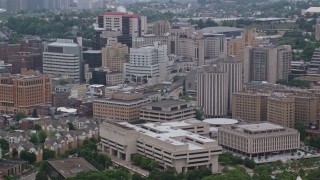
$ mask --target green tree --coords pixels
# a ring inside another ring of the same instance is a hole
[[[236,167],[235,169],[229,170],[228,169],[224,171],[224,173],[220,175],[214,175],[205,177],[201,180],[250,180],[251,178],[250,176],[243,167]]]
[[[33,109],[32,116],[34,118],[38,118],[38,116],[37,109]]]
[[[254,161],[248,158],[245,158],[243,162],[246,168],[247,167],[253,169],[255,168],[256,164]]]
[[[34,180],[48,180],[48,177],[46,173],[42,171],[39,171],[36,175],[36,179]]]
[[[75,130],[75,129],[72,123],[70,122],[67,123],[69,130]]]
[[[203,113],[201,111],[197,109],[196,112],[196,119],[199,120],[203,120]]]
[[[306,135],[306,129],[303,123],[298,122],[298,123],[295,124],[294,128],[299,131],[300,135],[300,140],[303,141],[306,137],[307,133]]]
[[[112,165],[112,161],[110,157],[104,154],[99,153],[97,156],[97,158],[96,158],[98,163],[102,164],[104,167],[108,167]]]
[[[22,119],[28,117],[22,112],[17,112],[14,117],[15,120],[18,121]]]
[[[39,139],[36,133],[33,133],[31,136],[30,140],[28,140],[34,144],[38,144],[39,143]]]
[[[47,135],[46,131],[42,130],[40,130],[38,134],[38,141],[39,139],[40,143],[44,143],[47,137]]]
[[[36,155],[33,153],[26,151],[21,151],[20,154],[20,159],[27,161],[31,164],[33,164],[36,160]]]
[[[54,159],[56,155],[55,151],[49,150],[44,148],[43,151],[43,160],[45,160]]]
[[[130,180],[131,178],[131,174],[127,171],[121,168],[113,170],[95,171],[85,171],[78,173],[75,177],[67,178],[65,179],[68,180],[86,180],[90,179],[103,180]]]
[[[12,156],[13,158],[17,158],[18,156],[18,152],[16,148],[13,148],[12,152]]]
[[[254,180],[272,180],[272,177],[270,176],[272,172],[272,169],[270,165],[259,165],[254,168],[254,174],[252,178]]]
[[[42,127],[40,126],[41,125],[35,124],[34,129],[38,131],[42,130]]]
[[[0,141],[1,149],[7,151],[9,150],[9,145],[8,141],[7,141],[4,139],[0,139]]]

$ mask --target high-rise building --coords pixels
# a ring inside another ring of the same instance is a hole
[[[293,97],[284,95],[282,94],[275,94],[272,96],[268,97],[267,102],[267,120],[270,122],[281,125],[287,127],[294,128],[295,122],[295,100]]]
[[[26,114],[31,114],[34,107],[38,105],[49,104],[51,103],[51,81],[49,77],[44,75],[37,74],[36,72],[30,72],[25,69],[21,69],[21,75],[16,75],[6,76],[4,75],[0,77],[0,109],[1,113],[10,113],[23,112]]]
[[[228,43],[228,55],[231,56],[235,56],[238,60],[243,61],[244,59],[244,50],[246,46],[250,46],[255,47],[259,46],[259,45],[264,42],[262,40],[257,38],[259,35],[256,31],[255,27],[254,29],[249,29],[242,33],[242,36],[239,38],[231,39]]]
[[[167,55],[167,45],[161,45],[156,41],[153,46],[148,46],[137,48],[130,48],[130,62],[125,64],[125,70],[126,78],[131,81],[151,84],[155,84],[165,80],[169,80],[171,77],[171,71],[173,63],[174,62],[170,61]]]
[[[22,10],[26,10],[27,8],[27,1],[25,0],[7,0],[7,11],[10,13],[17,13]]]
[[[79,45],[73,42],[73,40],[62,39],[58,39],[56,42],[45,44],[44,48],[43,57],[43,72],[44,74],[48,74],[54,76],[64,76],[72,79],[76,82],[80,82],[81,76],[81,70],[80,66],[82,62],[82,47]]]
[[[223,59],[220,63],[222,70],[226,71],[228,74],[228,111],[231,112],[232,110],[232,97],[233,93],[238,92],[242,90],[242,62],[237,60],[235,57],[228,56],[228,57]]]
[[[156,36],[162,36],[168,33],[169,33],[170,26],[170,22],[169,21],[161,20],[159,21],[158,21],[154,23],[153,22],[152,29],[152,34],[154,34]]]
[[[315,36],[316,40],[318,40],[319,42],[320,38],[320,25],[318,22],[315,26]]]
[[[111,44],[103,48],[102,49],[102,66],[107,68],[112,71],[116,71],[123,72],[124,70],[124,63],[126,63],[129,57],[129,52],[128,46],[125,45],[120,43],[111,43]]]
[[[107,31],[114,31],[118,32],[122,36],[139,37],[144,35],[147,31],[147,19],[145,16],[141,16],[138,14],[131,14],[119,12],[106,12],[98,16],[98,24],[99,28],[102,28]]]
[[[266,81],[270,83],[274,83],[278,80],[284,79],[284,80],[288,79],[291,70],[291,66],[292,54],[291,46],[287,45],[283,45],[281,46],[271,46],[249,47],[245,47],[244,60],[244,83],[252,81]]]
[[[233,94],[232,109],[232,118],[235,119],[240,119],[242,120],[254,122],[267,121],[267,97],[271,96],[270,95],[269,93],[262,93],[254,92],[256,93],[248,92],[237,92]]]
[[[227,115],[228,105],[228,83],[229,77],[227,71],[222,70],[219,66],[215,65],[213,66],[204,66],[202,69],[198,70],[197,79],[197,105],[202,108],[204,113],[205,117],[224,117]]]
[[[320,60],[320,48],[316,48],[314,51],[310,64],[310,65],[307,71],[308,74],[319,74]]]

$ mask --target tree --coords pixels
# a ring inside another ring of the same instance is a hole
[[[34,180],[48,180],[48,177],[46,173],[42,171],[39,171],[36,176],[36,179]]]
[[[203,113],[201,111],[197,109],[196,112],[196,119],[199,120],[203,120]]]
[[[28,117],[22,112],[17,112],[14,117],[15,120],[18,121],[22,119]]]
[[[38,144],[39,143],[39,139],[36,133],[33,133],[31,136],[30,142],[32,142],[34,144]]]
[[[254,169],[256,165],[254,161],[248,158],[245,158],[243,162],[246,168],[247,167],[253,169]]]
[[[69,130],[75,130],[75,129],[72,123],[70,122],[67,123]]]
[[[272,172],[272,169],[270,165],[259,165],[254,168],[254,174],[252,178],[254,180],[272,180],[272,177],[270,176]]]
[[[38,131],[42,130],[42,127],[40,126],[41,125],[35,124],[34,129]]]
[[[56,154],[55,151],[49,150],[44,148],[43,151],[43,160],[45,160],[54,159]]]
[[[96,158],[98,163],[102,164],[104,167],[108,167],[112,165],[112,162],[110,157],[104,154],[99,153],[97,156],[97,158]]]
[[[38,136],[38,140],[41,142],[39,143],[44,143],[47,137],[47,135],[45,131],[44,130],[40,130],[42,131],[39,131]]]
[[[9,145],[8,141],[7,141],[4,139],[0,139],[0,141],[1,149],[7,151],[9,150]]]
[[[90,179],[103,180],[130,180],[131,178],[131,173],[121,168],[118,169],[113,170],[95,171],[83,171],[79,173],[74,177],[68,178],[65,180],[86,180]]]
[[[248,180],[252,178],[250,176],[243,167],[236,167],[236,168],[231,170],[227,169],[225,170],[223,174],[219,175],[214,175],[205,177],[201,180]]]
[[[16,148],[13,148],[12,152],[12,156],[13,158],[17,158],[18,154],[18,152]]]
[[[306,129],[303,123],[299,122],[295,124],[294,128],[299,131],[300,135],[300,140],[303,141],[306,137]]]
[[[36,160],[36,156],[35,154],[24,150],[25,151],[21,151],[20,154],[20,159],[24,160],[29,162],[29,164],[33,164]]]
[[[38,118],[38,116],[37,109],[33,109],[32,116],[34,118]]]

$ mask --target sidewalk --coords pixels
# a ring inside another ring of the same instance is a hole
[[[132,172],[135,172],[141,175],[146,177],[149,176],[149,171],[142,169],[139,167],[133,165],[129,162],[123,160],[115,157],[106,152],[101,152],[99,153],[103,153],[107,155],[111,158],[112,162],[125,168]]]

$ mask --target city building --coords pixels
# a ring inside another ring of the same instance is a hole
[[[61,76],[71,78],[76,82],[80,83],[82,73],[81,73],[82,51],[82,47],[79,45],[73,42],[73,40],[62,39],[58,39],[57,41],[52,43],[46,44],[44,44],[43,61],[43,73],[46,74],[53,76]]]
[[[106,12],[100,15],[99,15],[97,20],[99,28],[101,28],[107,31],[113,31],[118,32],[121,36],[138,37],[143,36],[147,31],[147,19],[145,16],[141,16],[138,14],[131,14],[119,12]]]
[[[286,96],[285,94],[273,94],[273,95],[267,98],[267,121],[277,124],[287,127],[294,128],[295,122],[295,100],[294,98],[290,96]]]
[[[212,66],[205,66],[201,69],[198,70],[197,77],[197,105],[201,108],[204,113],[204,117],[224,117],[227,115],[228,105],[228,84],[229,76],[227,72],[222,70],[218,65],[214,65]]]
[[[83,52],[83,64],[88,64],[89,66],[89,68],[98,68],[102,66],[102,54],[101,50],[88,50]]]
[[[102,67],[105,67],[112,71],[116,71],[123,72],[124,64],[125,63],[128,61],[129,57],[129,51],[128,46],[125,45],[120,43],[113,43],[103,48],[102,49]]]
[[[156,36],[162,36],[168,33],[169,33],[170,26],[170,22],[165,20],[161,20],[159,21],[158,21],[154,23],[153,22],[152,29],[152,33],[150,34],[154,34]]]
[[[140,109],[150,100],[145,98],[144,97],[142,93],[128,92],[116,92],[111,94],[109,98],[101,99],[95,99],[93,103],[93,114],[94,118],[101,119],[105,119],[117,121],[128,121],[139,120],[140,116]]]
[[[312,59],[311,60],[310,65],[307,71],[308,74],[319,74],[320,60],[320,48],[316,48],[313,53]]]
[[[140,110],[140,120],[143,120],[147,122],[159,122],[174,121],[178,121],[188,119],[195,117],[195,107],[192,107],[188,102],[172,100],[161,100],[163,101],[159,101],[147,104],[145,107]]]
[[[26,71],[26,69],[21,69],[21,75],[18,75],[0,76],[0,109],[1,113],[8,113],[23,112],[26,114],[30,114],[36,105],[49,104],[51,103],[51,79],[47,76],[38,74],[35,72]]]
[[[27,161],[17,160],[0,160],[0,170],[1,176],[5,177],[6,176],[11,176],[18,175],[27,169],[28,169],[28,163]]]
[[[12,64],[6,63],[4,61],[0,61],[0,73],[11,73],[12,71]]]
[[[260,123],[256,124],[250,124],[240,125],[226,126],[219,128],[218,141],[223,148],[227,150],[250,157],[257,157],[275,155],[285,153],[292,153],[297,151],[300,147],[300,135],[298,131],[294,129],[292,129],[269,123]]]
[[[102,84],[106,86],[114,86],[123,83],[125,78],[123,73],[118,71],[115,71],[113,72],[107,69],[101,68],[95,68],[95,69],[91,71],[86,73],[86,82],[93,84]]]
[[[148,46],[137,48],[130,48],[130,62],[125,64],[125,69],[126,79],[130,81],[144,83],[151,85],[153,85],[161,82],[170,80],[172,77],[171,73],[173,65],[173,61],[169,61],[167,54],[167,45],[161,45],[156,41],[153,46]]]
[[[287,45],[275,46],[267,45],[269,46],[251,47],[245,47],[244,58],[244,83],[252,81],[266,81],[270,83],[275,83],[279,80],[287,80],[291,71],[291,67],[292,53],[291,46]]]
[[[232,111],[232,118],[242,120],[254,122],[267,121],[267,98],[271,95],[268,93],[261,93],[257,92],[253,93],[253,92],[248,91],[246,92],[237,92],[233,94]]]
[[[167,45],[167,53],[169,54],[170,48],[169,44],[169,40],[170,36],[166,34],[165,35],[157,36],[153,34],[147,34],[142,37],[138,37],[132,38],[132,47],[135,48],[136,48],[144,46],[152,46],[155,42],[159,42],[160,45]]]
[[[79,158],[70,158],[58,160],[48,160],[48,167],[47,169],[48,175],[51,179],[55,179],[64,180],[64,179],[73,177],[77,175],[77,173],[85,171],[96,171],[98,170],[83,158],[81,157],[77,157]]]
[[[320,38],[320,26],[319,21],[315,26],[315,36],[316,40],[318,40],[319,42]]]
[[[256,30],[254,27],[253,29],[249,29],[244,31],[241,36],[242,37],[238,37],[231,39],[228,43],[228,55],[230,56],[234,56],[239,60],[243,62],[244,60],[244,50],[246,46],[256,47],[260,45],[263,41],[257,38],[259,35],[256,31]]]
[[[131,155],[138,153],[147,157],[153,159],[159,163],[160,168],[163,168],[164,170],[173,169],[180,173],[196,168],[203,167],[207,167],[213,172],[218,172],[218,157],[221,152],[221,148],[215,140],[186,131],[170,125],[153,123],[147,124],[142,124],[141,126],[133,125],[126,123],[121,123],[103,122],[100,126],[100,134],[102,141],[102,150],[110,153],[110,154],[126,161],[131,161]]]

